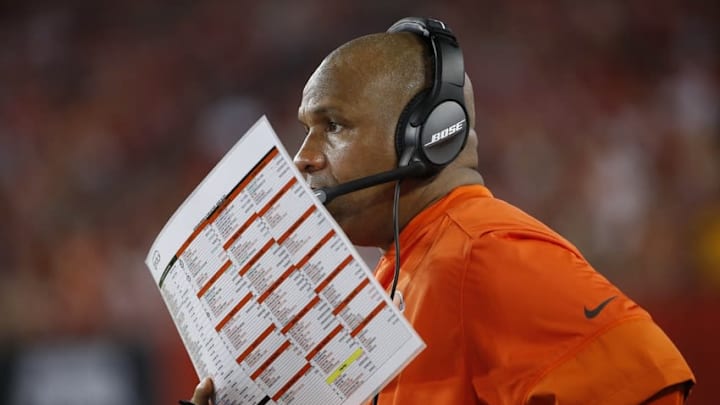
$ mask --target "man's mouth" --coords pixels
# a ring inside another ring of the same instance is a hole
[[[331,178],[327,178],[327,176],[320,176],[316,175],[314,176],[308,176],[304,178],[306,182],[310,188],[310,189],[314,191],[324,189],[330,187],[332,187],[338,183]]]
[[[328,187],[327,185],[318,183],[319,182],[314,182],[310,180],[308,183],[309,186],[313,191],[321,189]]]

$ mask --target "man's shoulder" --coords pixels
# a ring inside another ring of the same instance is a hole
[[[478,241],[487,240],[487,236],[500,236],[499,240],[536,240],[540,242],[546,242],[570,250],[578,256],[583,256],[574,245],[547,225],[518,207],[510,203],[492,196],[488,197],[483,195],[471,196],[466,196],[462,199],[458,199],[447,206],[444,214],[456,230],[460,231],[470,240]]]
[[[503,200],[493,197],[478,196],[468,197],[447,207],[446,216],[471,237],[476,237],[496,231],[519,230],[556,234],[549,227],[531,215],[514,205]]]

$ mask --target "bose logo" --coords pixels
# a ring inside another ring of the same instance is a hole
[[[451,136],[461,131],[464,127],[465,119],[464,119],[432,135],[431,140],[423,146],[427,147],[432,146],[445,140]]]

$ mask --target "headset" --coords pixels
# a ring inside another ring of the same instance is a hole
[[[465,74],[462,51],[452,31],[441,21],[429,18],[408,17],[397,21],[388,29],[388,33],[408,32],[416,34],[428,42],[432,61],[432,86],[419,92],[408,103],[401,112],[396,128],[395,145],[398,161],[397,167],[391,170],[364,177],[334,186],[316,190],[314,194],[322,203],[327,204],[333,199],[338,196],[391,181],[396,181],[409,177],[431,177],[439,172],[456,158],[465,146],[469,132],[469,120],[463,93]]]
[[[469,132],[469,119],[464,101],[463,89],[465,78],[463,56],[455,36],[443,22],[434,19],[410,17],[399,20],[388,29],[388,33],[407,32],[415,33],[428,41],[432,57],[433,82],[431,88],[421,91],[410,100],[401,113],[397,125],[395,137],[395,145],[398,158],[398,168],[351,182],[358,186],[369,186],[373,182],[396,180],[393,204],[393,228],[395,252],[395,262],[393,279],[390,289],[390,300],[394,299],[400,271],[400,232],[398,220],[399,216],[400,182],[403,178],[411,176],[422,177],[435,175],[455,159],[465,146]],[[372,404],[378,405],[379,393],[373,397]]]
[[[400,184],[405,177],[431,177],[438,173],[458,156],[466,144],[469,132],[469,119],[464,100],[463,88],[465,80],[464,62],[462,52],[452,31],[441,21],[429,18],[408,17],[395,22],[386,32],[390,33],[409,32],[422,37],[428,42],[432,59],[432,86],[416,94],[403,109],[398,120],[395,136],[395,146],[399,164],[393,169],[357,179],[331,187],[315,190],[314,194],[322,204],[327,204],[337,196],[395,180],[395,187],[393,203],[393,230],[395,250],[395,268],[389,296],[393,300],[399,278],[400,268],[399,214]],[[375,394],[371,404],[377,405],[379,396]]]
[[[395,22],[387,31],[388,33],[411,32],[425,39],[428,43],[432,59],[432,86],[413,97],[400,114],[395,135],[395,142],[399,168],[411,165],[422,165],[417,176],[431,176],[436,174],[456,158],[464,147],[469,133],[469,120],[464,98],[463,89],[465,78],[463,55],[456,38],[451,30],[441,21],[430,18],[407,17]]]

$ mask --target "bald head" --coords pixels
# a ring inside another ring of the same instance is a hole
[[[432,86],[432,56],[426,41],[414,34],[406,32],[399,33],[380,33],[367,35],[350,41],[336,49],[326,57],[308,82],[308,86],[315,79],[319,79],[317,85],[333,85],[327,82],[333,71],[341,70],[354,72],[357,80],[354,84],[365,86],[365,90],[377,94],[382,94],[378,107],[385,119],[398,119],[392,116],[398,105],[404,107],[415,95]],[[469,118],[469,125],[473,129],[475,122],[474,95],[472,85],[467,74],[465,76],[464,99]]]
[[[309,79],[304,89],[298,117],[308,133],[295,158],[295,163],[313,188],[331,187],[335,185],[396,168],[395,132],[401,112],[414,96],[432,86],[431,55],[424,39],[410,32],[374,34],[358,38],[343,45],[327,56]],[[392,184],[388,183],[344,195],[326,206],[354,243],[361,245],[383,246],[392,240],[392,229],[387,227],[392,217]],[[469,115],[470,134],[466,146],[459,156],[436,176],[424,179],[408,179],[404,182],[401,202],[404,206],[402,224],[428,204],[444,195],[458,185],[478,182],[475,132],[471,129],[474,120],[472,88],[467,76],[464,94]],[[468,171],[475,175],[467,176]]]
[[[431,85],[430,55],[421,38],[411,33],[400,33],[394,34],[380,33],[365,36],[355,39],[339,47],[326,57],[312,76],[304,91],[308,91],[308,86],[333,86],[332,80],[339,72],[353,76],[353,88],[344,90],[377,95],[376,100],[377,109],[383,119],[395,120],[404,106],[418,93]]]

